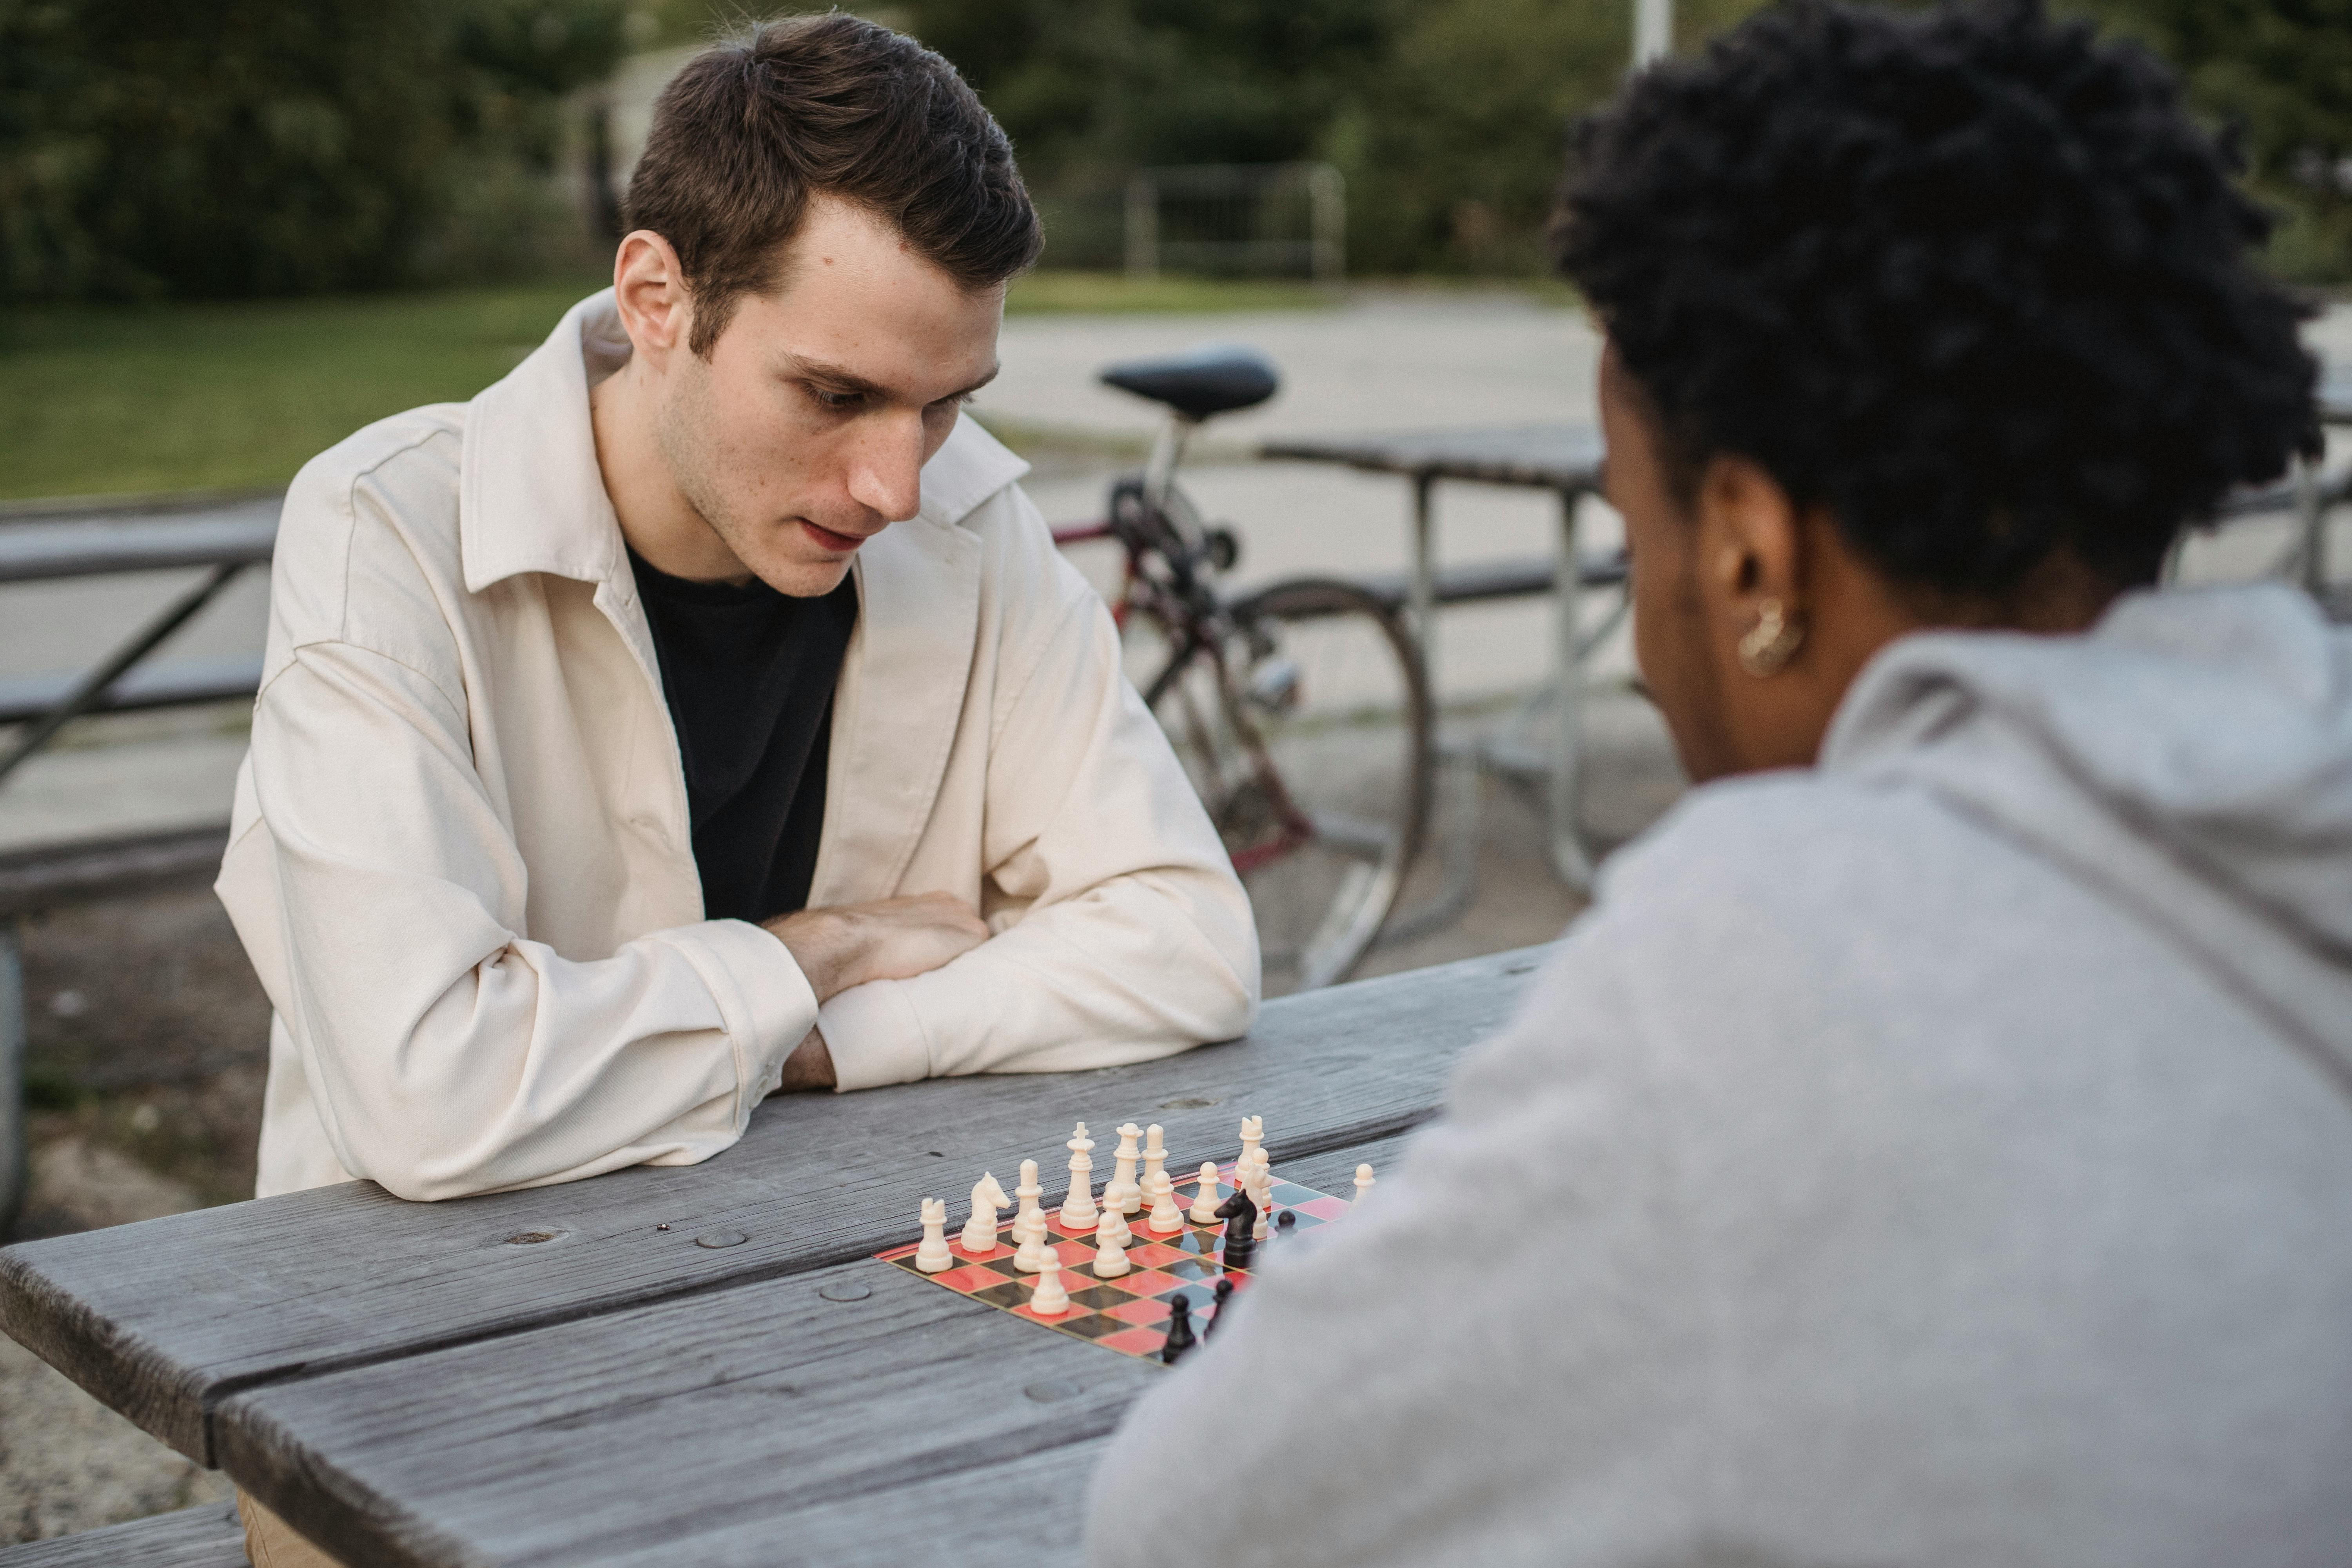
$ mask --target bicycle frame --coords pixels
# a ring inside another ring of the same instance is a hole
[[[1187,422],[1176,420],[1164,429],[1143,478],[1114,486],[1111,518],[1052,530],[1056,547],[1110,539],[1121,544],[1124,559],[1120,591],[1111,608],[1115,626],[1125,630],[1129,612],[1140,604],[1166,628],[1173,643],[1167,660],[1141,695],[1153,712],[1194,658],[1209,658],[1225,716],[1250,757],[1250,773],[1275,813],[1280,829],[1274,842],[1244,848],[1232,857],[1236,873],[1245,874],[1286,856],[1317,837],[1314,825],[1290,795],[1256,731],[1244,715],[1217,633],[1232,617],[1197,570],[1207,551],[1205,541],[1189,539],[1165,500],[1173,494],[1173,474],[1189,434]],[[1120,500],[1132,495],[1136,514],[1121,516]],[[1154,558],[1167,564],[1165,578],[1149,569]]]

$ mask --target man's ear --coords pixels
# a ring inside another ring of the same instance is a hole
[[[689,345],[692,324],[692,304],[676,250],[666,238],[651,230],[633,230],[621,242],[614,263],[614,295],[620,319],[636,354],[658,368],[673,352]]]
[[[1755,624],[1766,600],[1777,601],[1783,614],[1794,617],[1803,613],[1804,536],[1801,511],[1778,479],[1753,459],[1732,454],[1718,454],[1708,460],[1696,497],[1696,563],[1702,598],[1717,623],[1727,623],[1736,637]]]

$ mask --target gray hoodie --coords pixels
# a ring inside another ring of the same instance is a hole
[[[2085,637],[1921,634],[1883,651],[1847,694],[1817,768],[1706,786],[1616,860],[1512,1027],[1463,1064],[1445,1110],[1359,1212],[1274,1265],[1216,1338],[1134,1409],[1096,1478],[1087,1546],[1094,1564],[2352,1564],[2352,638],[2285,588],[2134,595]]]

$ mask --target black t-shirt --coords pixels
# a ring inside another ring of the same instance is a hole
[[[679,742],[688,795],[693,849],[703,889],[705,918],[759,921],[805,907],[816,859],[824,806],[833,694],[857,613],[855,584],[848,579],[822,598],[794,598],[755,580],[745,585],[690,582],[662,574],[631,552],[630,560],[650,625],[667,701]]]

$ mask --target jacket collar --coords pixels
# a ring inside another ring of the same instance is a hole
[[[569,310],[545,342],[508,375],[474,398],[466,418],[460,486],[460,549],[467,589],[475,594],[520,573],[544,573],[601,584],[628,577],[617,520],[602,482],[587,403],[591,367],[601,376],[625,362],[630,351],[608,289],[583,300]],[[950,528],[1026,471],[1029,466],[966,418],[922,470],[919,518],[893,526],[861,551],[861,557],[918,521]]]

